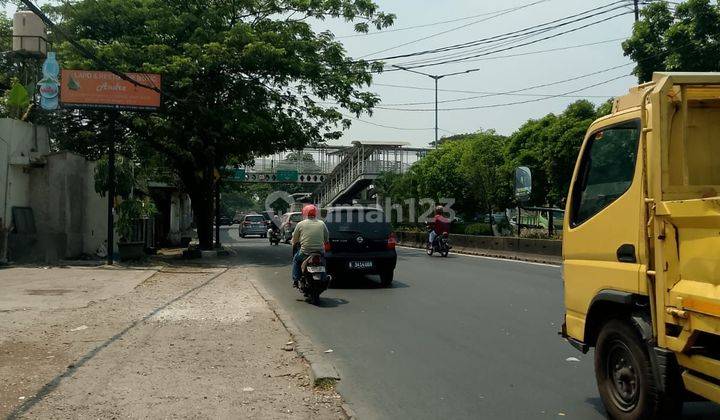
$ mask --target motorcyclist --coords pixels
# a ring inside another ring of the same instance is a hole
[[[273,215],[271,222],[270,220],[269,229],[275,232],[279,232],[281,221],[278,215]]]
[[[324,244],[329,241],[329,232],[324,222],[317,219],[317,208],[313,205],[305,205],[302,210],[304,220],[298,223],[293,232],[292,239],[293,253],[294,251],[292,273],[293,287],[298,287],[299,281],[302,275],[302,263],[311,253],[324,253]]]
[[[450,229],[450,225],[451,221],[442,214],[444,210],[443,206],[437,206],[435,209],[435,214],[433,218],[428,222],[428,226],[430,230],[429,235],[429,242],[430,246],[433,246],[438,236],[442,235],[445,233],[449,233]]]

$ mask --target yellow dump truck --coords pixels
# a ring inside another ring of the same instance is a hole
[[[615,100],[612,114],[595,121],[588,130],[574,172],[567,203],[563,242],[565,301],[566,311],[562,334],[575,347],[584,352],[595,347],[595,370],[599,393],[610,416],[617,419],[676,418],[686,397],[701,397],[720,404],[720,73],[655,73],[652,82],[633,87],[628,94]]]

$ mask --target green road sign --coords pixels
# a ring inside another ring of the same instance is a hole
[[[278,182],[297,182],[298,180],[298,175],[299,177],[298,171],[294,170],[280,170],[276,171],[276,178]]]
[[[244,181],[246,176],[246,172],[245,169],[235,169],[232,179],[237,180]]]

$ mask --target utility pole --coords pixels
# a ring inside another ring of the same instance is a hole
[[[220,207],[221,203],[220,198],[220,180],[217,180],[215,184],[215,228],[215,249],[221,249],[220,232]]]
[[[434,148],[437,148],[439,139],[438,133],[439,129],[438,120],[438,81],[443,78],[457,75],[461,75],[473,72],[479,71],[479,68],[463,71],[438,75],[434,75],[422,72],[397,65],[393,65],[395,68],[429,77],[433,79],[435,83],[435,129],[434,127],[435,135]]]
[[[114,243],[114,204],[116,191],[115,190],[115,137],[116,121],[118,117],[117,112],[110,112],[109,130],[108,165],[108,187],[107,196],[108,200],[107,217],[107,265],[113,265]]]
[[[635,22],[638,22],[639,20],[639,0],[634,0],[634,8]]]

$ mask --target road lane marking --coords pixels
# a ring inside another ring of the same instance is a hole
[[[483,256],[467,254],[457,253],[453,253],[453,255],[464,257],[493,260],[507,262],[512,262],[525,264],[557,268],[561,268],[561,266],[556,264],[551,264],[535,262],[519,260],[506,258],[502,258],[487,256]],[[417,251],[418,252],[425,253],[427,252],[423,249],[398,245],[396,247],[400,248]]]

